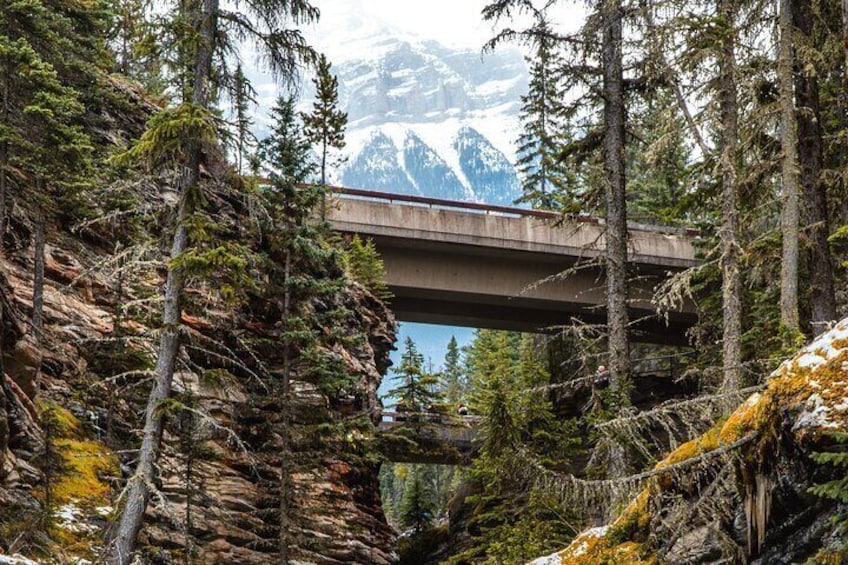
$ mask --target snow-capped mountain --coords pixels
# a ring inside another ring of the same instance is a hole
[[[363,16],[355,1],[335,2],[332,11],[325,11],[311,41],[330,58],[339,81],[340,100],[349,117],[346,153],[349,158],[334,180],[346,186],[461,200],[471,200],[502,204],[510,203],[519,195],[519,182],[513,166],[521,95],[527,89],[527,69],[521,54],[516,50],[501,50],[484,55],[477,49],[450,48],[399,30],[376,18]],[[310,83],[304,86],[303,100],[311,100]]]

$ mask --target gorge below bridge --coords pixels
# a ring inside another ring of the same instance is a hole
[[[418,322],[542,333],[576,320],[590,324],[605,324],[604,224],[597,218],[566,218],[551,212],[336,187],[336,196],[326,207],[326,217],[334,231],[371,239],[384,263],[388,288],[391,292],[390,307],[400,321]],[[633,340],[656,344],[687,345],[686,330],[697,321],[694,305],[686,302],[660,319],[652,301],[656,286],[675,273],[697,264],[694,242],[698,235],[690,230],[629,224],[629,301]],[[456,418],[436,414],[385,412],[376,437],[379,450],[388,461],[412,463],[468,464],[479,445],[476,417]]]
[[[327,219],[334,230],[372,239],[384,263],[391,307],[400,321],[543,333],[576,320],[590,324],[602,324],[606,321],[603,266],[604,224],[596,218],[565,219],[558,213],[336,187],[337,198],[327,206]],[[674,273],[698,264],[693,243],[698,235],[690,230],[630,224],[629,261],[630,276],[629,299],[633,340],[659,344],[686,345],[686,330],[697,321],[693,303],[685,303],[661,319],[652,301],[656,286]]]

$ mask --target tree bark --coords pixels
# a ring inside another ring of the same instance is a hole
[[[6,229],[6,208],[7,182],[8,167],[9,157],[8,142],[5,141],[0,144],[0,251],[2,251],[4,238]],[[9,125],[9,105],[9,86],[8,79],[3,81],[2,102],[2,123],[5,127]]]
[[[33,303],[32,322],[38,336],[43,328],[44,275],[45,273],[44,257],[45,253],[45,239],[44,228],[45,216],[40,206],[36,213],[36,219],[34,229],[34,272],[32,305]],[[43,197],[43,182],[40,176],[36,180],[37,191],[40,199]]]
[[[796,62],[795,89],[797,112],[800,177],[806,211],[805,216],[810,243],[807,256],[809,266],[810,286],[811,327],[815,335],[822,333],[829,322],[836,319],[836,309],[833,268],[833,263],[827,238],[830,231],[827,192],[827,185],[822,180],[821,175],[823,164],[823,144],[818,80],[816,75],[804,73],[802,64]],[[813,24],[811,0],[796,0],[791,3],[794,25],[798,32],[813,42]]]
[[[623,81],[622,44],[622,9],[620,0],[605,0],[603,6],[603,50],[604,132],[604,160],[606,212],[606,248],[608,351],[612,385],[622,394],[622,401],[626,402],[629,391],[630,370],[628,330],[627,231],[625,189],[625,115]]]
[[[284,341],[284,349],[282,379],[282,412],[280,416],[280,431],[281,443],[279,487],[279,564],[288,565],[289,561],[289,537],[288,533],[290,518],[291,484],[291,450],[290,441],[291,409],[290,387],[291,367],[291,348],[288,337]],[[286,286],[284,296],[284,312],[285,324],[288,325],[291,312],[291,293],[289,287],[291,272],[291,253],[289,249],[286,253],[286,260],[284,273]]]
[[[155,370],[155,380],[145,412],[145,422],[136,470],[129,480],[124,494],[125,504],[116,530],[108,551],[108,562],[113,565],[127,565],[131,562],[143,518],[154,484],[164,416],[161,410],[162,402],[170,397],[173,377],[180,341],[181,296],[184,282],[181,274],[173,268],[168,270],[164,296],[163,316],[159,348]],[[196,54],[192,104],[202,107],[207,107],[212,57],[217,26],[218,0],[203,0],[200,33],[201,40]],[[188,237],[185,222],[190,213],[187,195],[198,187],[200,175],[201,147],[199,141],[195,139],[189,151],[186,179],[182,186],[177,213],[177,224],[171,250],[171,260],[176,259],[188,248]]]
[[[781,113],[781,146],[782,152],[781,167],[782,189],[780,218],[782,238],[781,283],[780,303],[781,325],[794,337],[800,330],[798,300],[799,231],[799,192],[798,139],[793,90],[793,30],[790,0],[780,0],[779,27],[780,31],[778,60],[779,94]]]
[[[842,110],[841,115],[844,116],[848,106],[848,0],[842,0],[842,24],[843,44],[844,64],[842,93],[840,97],[842,101]],[[841,215],[841,223],[848,224],[848,198],[843,198],[841,204],[840,217]],[[844,191],[848,192],[848,179],[844,178],[845,174],[843,172],[843,178],[842,183]],[[844,155],[848,155],[848,141],[843,141],[843,147]]]
[[[739,267],[739,238],[738,201],[736,171],[738,127],[738,106],[735,76],[735,27],[720,43],[718,57],[719,74],[718,87],[721,127],[721,151],[720,160],[721,172],[722,221],[720,229],[723,312],[723,378],[722,389],[735,390],[740,387],[742,379],[741,352],[741,287]],[[735,24],[736,12],[733,0],[718,0],[719,15],[728,23]]]

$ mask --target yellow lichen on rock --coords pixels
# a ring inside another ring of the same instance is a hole
[[[61,470],[53,487],[53,496],[56,504],[62,505],[71,502],[81,505],[90,505],[103,506],[109,504],[110,486],[106,479],[110,476],[119,476],[118,462],[114,454],[99,442],[60,438],[55,440],[54,444],[61,459]]]
[[[115,454],[100,442],[86,439],[83,425],[69,410],[52,402],[39,404],[40,418],[49,441],[51,453],[46,463],[49,469],[46,473],[40,497],[45,504],[49,503],[52,516],[50,534],[60,553],[73,559],[88,559],[96,557],[96,547],[100,542],[99,525],[93,524],[93,520],[101,520],[110,509],[111,489],[109,478],[120,476],[118,460]]]
[[[719,447],[720,439],[719,429],[715,426],[700,437],[683,444],[673,451],[655,466],[655,469],[661,469],[685,461],[714,450]]]
[[[606,538],[608,528],[602,527],[588,530],[579,535],[566,550],[556,554],[536,560],[530,565],[576,565],[590,563],[596,565],[604,564],[627,565],[657,565],[658,561],[654,556],[646,555],[642,545],[634,542],[626,542],[610,548]]]

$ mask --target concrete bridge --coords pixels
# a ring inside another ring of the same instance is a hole
[[[537,332],[578,319],[586,323],[602,324],[606,321],[603,272],[599,261],[604,255],[604,225],[596,218],[566,219],[555,213],[351,189],[338,189],[339,197],[328,207],[327,218],[336,231],[372,238],[385,264],[387,284],[394,297],[390,303],[399,320],[463,326]],[[697,235],[691,231],[631,224],[630,229],[630,298],[633,339],[655,343],[686,344],[685,332],[697,319],[692,303],[670,313],[668,323],[657,318],[651,300],[655,286],[672,273],[697,264],[693,242]]]

